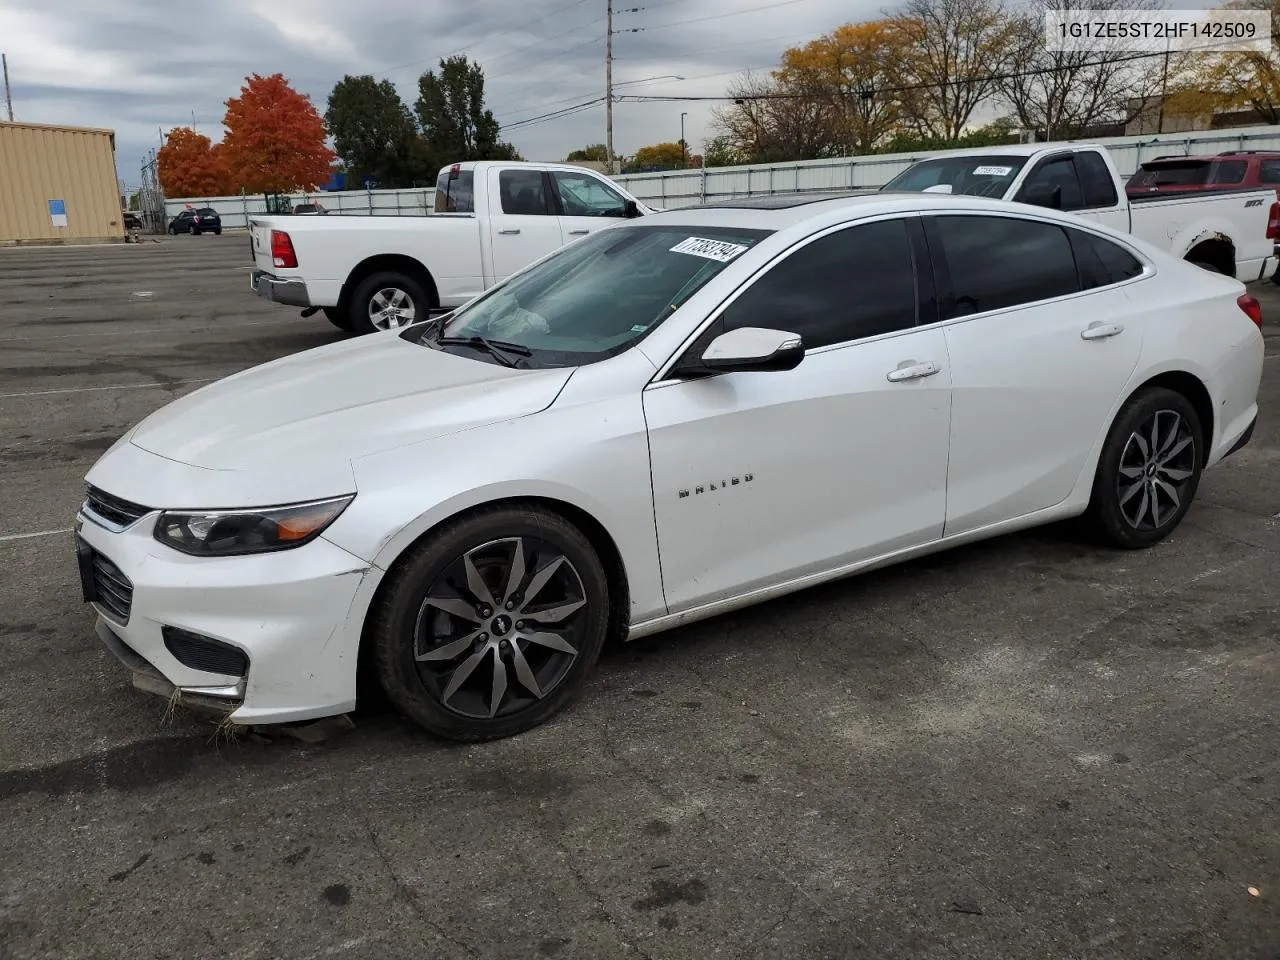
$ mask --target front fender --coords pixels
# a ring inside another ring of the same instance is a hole
[[[574,405],[555,406],[538,414],[368,456],[352,462],[360,494],[324,536],[384,572],[429,530],[465,511],[501,500],[536,498],[565,503],[591,516],[609,535],[618,549],[628,582],[633,622],[666,614],[659,568],[647,436],[639,394]]]

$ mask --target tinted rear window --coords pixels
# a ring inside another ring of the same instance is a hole
[[[948,317],[963,316],[1045,300],[1077,292],[1080,288],[1073,252],[1065,230],[1056,224],[995,216],[946,215],[935,217],[934,224],[950,276],[953,294],[945,312]]]
[[[474,213],[474,176],[472,171],[459,171],[453,174],[449,169],[440,173],[436,186],[434,211],[438,213]]]
[[[202,216],[219,216],[215,209],[206,207],[198,209],[196,213]]]

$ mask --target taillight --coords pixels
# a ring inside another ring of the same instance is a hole
[[[1267,239],[1275,241],[1280,240],[1280,200],[1271,204],[1266,234]]]
[[[1238,297],[1237,304],[1240,308],[1258,327],[1261,331],[1262,325],[1262,315],[1261,306],[1258,300],[1251,295],[1245,294]]]
[[[274,267],[295,268],[299,265],[289,234],[278,230],[271,230],[271,248]]]

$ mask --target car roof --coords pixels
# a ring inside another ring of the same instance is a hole
[[[1078,223],[1076,218],[1051,209],[966,195],[954,195],[905,191],[859,191],[840,194],[798,193],[720,202],[666,210],[649,215],[633,223],[713,227],[717,226],[780,231],[809,220],[837,223],[896,213],[959,210],[1014,213],[1069,223]]]
[[[1246,151],[1228,151],[1212,154],[1168,155],[1157,157],[1143,162],[1141,166],[1164,164],[1173,164],[1181,162],[1208,162],[1228,160],[1246,160],[1250,157],[1257,157],[1261,159],[1269,159],[1280,158],[1280,151],[1256,150]]]

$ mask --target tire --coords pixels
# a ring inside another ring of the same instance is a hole
[[[351,323],[351,316],[350,311],[343,311],[336,307],[323,307],[322,311],[328,320],[336,327],[341,330],[349,332],[352,330]]]
[[[357,286],[351,299],[350,314],[351,330],[358,334],[367,334],[405,326],[409,323],[427,319],[431,306],[430,299],[420,283],[407,275],[394,271],[384,271],[369,276]],[[385,303],[389,306],[397,305],[395,315],[384,315],[387,322],[380,324],[375,320],[379,303]]]
[[[222,228],[214,228],[213,232],[215,236],[222,236]]]
[[[585,535],[559,515],[537,507],[494,507],[451,522],[414,547],[397,566],[371,615],[369,639],[378,682],[395,708],[429,732],[454,741],[477,742],[513,736],[548,721],[579,694],[598,658],[608,632],[610,588],[604,566]],[[499,686],[494,663],[501,663],[505,681]],[[513,588],[514,606],[503,604]],[[515,564],[517,549],[525,566]],[[497,708],[492,694],[498,686]]]
[[[1162,541],[1179,526],[1195,497],[1204,465],[1204,429],[1192,404],[1182,394],[1159,386],[1138,392],[1122,407],[1105,441],[1095,476],[1088,518],[1094,531],[1108,544],[1125,549],[1143,549]],[[1150,449],[1153,424],[1158,424],[1157,449],[1165,451],[1162,459],[1153,460],[1143,451]]]
[[[191,229],[191,234],[194,236],[198,236],[202,235],[201,229],[193,226]]]
[[[1189,263],[1207,271],[1221,275],[1228,275],[1216,266],[1215,266],[1203,261],[1198,261],[1190,260]]]

